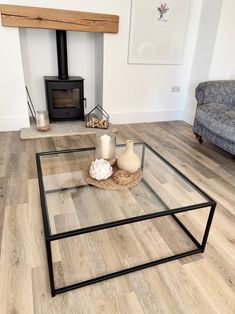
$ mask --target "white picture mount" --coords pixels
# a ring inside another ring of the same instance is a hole
[[[149,0],[148,2],[144,2],[141,0],[132,0],[131,9],[129,43],[128,56],[128,63],[133,64],[183,64],[184,45],[186,34],[191,0],[170,0],[166,1],[156,0]]]

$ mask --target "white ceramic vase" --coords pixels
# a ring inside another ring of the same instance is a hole
[[[133,173],[137,171],[140,167],[140,161],[138,156],[134,151],[134,142],[131,140],[127,140],[126,143],[126,147],[125,152],[121,154],[117,160],[117,165],[119,169],[129,171],[127,172]]]

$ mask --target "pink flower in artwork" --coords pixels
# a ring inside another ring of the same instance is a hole
[[[160,7],[158,7],[158,10],[160,14],[159,20],[161,20],[163,18],[164,14],[166,14],[169,9],[169,8],[166,3],[167,2],[163,3],[163,1],[160,5]]]

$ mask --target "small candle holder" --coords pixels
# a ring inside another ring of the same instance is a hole
[[[96,151],[95,156],[96,154],[96,159],[103,159],[107,160],[112,166],[115,163],[116,159],[115,155],[116,143],[116,135],[112,132],[102,132],[96,134]]]
[[[50,128],[48,113],[47,111],[37,111],[36,114],[36,121],[37,129],[40,131],[48,131]]]

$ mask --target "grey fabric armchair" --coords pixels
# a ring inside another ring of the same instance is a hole
[[[193,130],[200,144],[204,138],[235,156],[235,80],[229,80],[227,81],[209,81],[201,83],[196,87],[195,95],[197,102],[197,107],[194,121]]]

